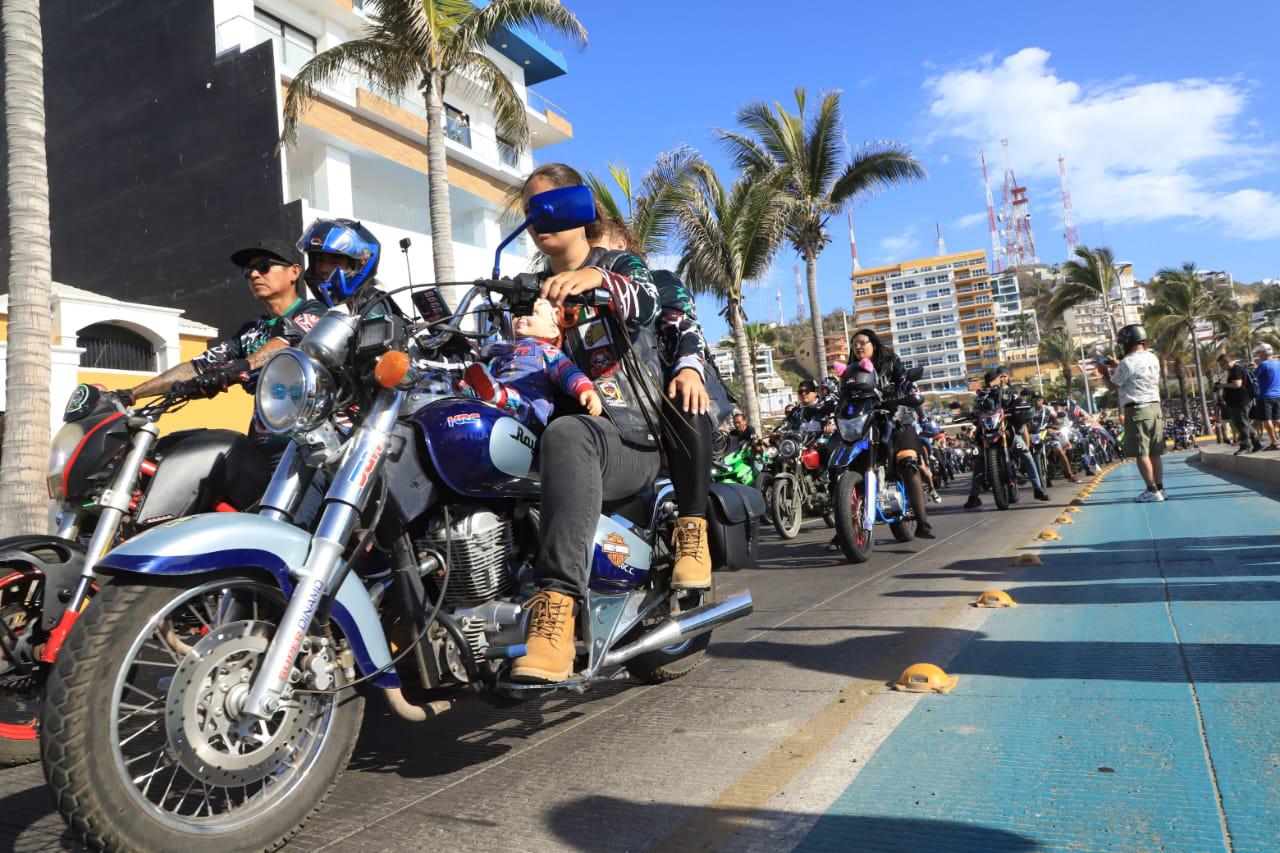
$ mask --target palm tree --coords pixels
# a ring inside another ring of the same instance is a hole
[[[412,85],[424,98],[427,126],[428,195],[435,280],[445,282],[455,280],[453,260],[445,134],[444,99],[447,87],[455,82],[475,93],[480,100],[492,105],[497,132],[521,147],[528,147],[530,137],[525,106],[507,75],[483,51],[488,40],[502,30],[523,27],[552,30],[583,46],[588,35],[576,17],[557,0],[494,0],[480,9],[467,0],[369,0],[375,14],[360,36],[316,55],[297,72],[286,93],[281,144],[296,143],[298,123],[321,88],[349,72],[364,78],[378,94],[397,98]]]
[[[1173,398],[1168,389],[1168,372],[1165,368],[1171,368],[1177,381],[1184,412],[1190,417],[1190,406],[1186,392],[1184,373],[1184,368],[1192,359],[1189,342],[1179,329],[1167,329],[1153,336],[1152,344],[1155,351],[1161,360],[1162,368],[1165,372],[1166,399]]]
[[[743,175],[727,191],[712,168],[700,160],[691,169],[676,204],[677,237],[682,249],[677,272],[695,293],[711,293],[725,304],[725,315],[730,326],[738,372],[741,377],[748,422],[759,431],[761,427],[759,404],[754,381],[754,354],[748,344],[742,300],[743,284],[766,274],[785,235],[788,207],[773,182]]]
[[[643,255],[659,254],[668,248],[676,230],[676,208],[685,182],[701,161],[696,150],[684,146],[662,154],[636,185],[627,167],[609,163],[608,169],[617,193],[604,178],[588,172],[585,179],[593,194],[610,215],[626,223],[636,240]]]
[[[1196,344],[1196,328],[1203,322],[1217,323],[1223,320],[1225,310],[1221,295],[1198,278],[1196,264],[1188,261],[1179,268],[1163,268],[1155,275],[1154,302],[1145,309],[1145,320],[1150,333],[1158,335],[1166,333],[1179,335],[1188,339],[1193,352],[1203,424],[1209,422],[1200,349]]]
[[[1251,306],[1230,304],[1224,307],[1222,314],[1218,319],[1215,341],[1218,345],[1234,353],[1247,355],[1253,353],[1258,343],[1267,343],[1275,347],[1280,346],[1280,336],[1277,336],[1272,319],[1266,317],[1257,323],[1253,322],[1253,311]]]
[[[795,89],[796,113],[791,113],[776,101],[772,107],[760,101],[747,104],[738,112],[737,121],[747,133],[719,132],[737,166],[750,176],[762,177],[781,172],[780,188],[789,205],[787,238],[806,263],[811,331],[819,373],[824,373],[827,363],[819,301],[816,268],[817,259],[830,237],[825,228],[828,218],[861,197],[910,181],[924,179],[928,174],[906,146],[892,141],[863,145],[845,162],[845,144],[839,92],[825,92],[815,113],[808,112],[805,89]]]
[[[1061,318],[1065,311],[1083,303],[1100,299],[1111,326],[1113,340],[1119,329],[1112,309],[1111,290],[1117,283],[1114,256],[1111,249],[1104,247],[1093,249],[1079,245],[1075,251],[1076,258],[1065,263],[1063,269],[1065,280],[1052,295],[1049,305],[1049,316],[1051,320]]]
[[[9,295],[6,378],[6,418],[0,474],[0,536],[47,533],[48,523],[45,471],[50,444],[51,308],[51,265],[48,176],[46,159],[42,28],[39,0],[3,0],[1,12],[4,36],[4,89],[9,231],[8,287]]]
[[[1042,336],[1039,347],[1040,356],[1059,365],[1062,371],[1063,381],[1069,395],[1071,386],[1071,368],[1077,359],[1077,350],[1071,337],[1065,330],[1057,329],[1047,335]]]

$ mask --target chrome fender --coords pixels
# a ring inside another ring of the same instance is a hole
[[[97,569],[108,576],[135,574],[169,577],[216,572],[239,568],[257,568],[270,573],[287,597],[293,593],[293,572],[306,561],[312,536],[293,525],[254,514],[221,512],[189,516],[154,527],[132,538],[106,554]],[[375,608],[359,579],[349,573],[334,599],[331,615],[351,644],[359,671],[366,675],[391,662],[391,654]],[[400,682],[393,671],[387,671],[370,682],[379,687],[398,687]]]

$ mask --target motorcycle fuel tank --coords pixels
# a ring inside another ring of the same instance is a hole
[[[616,517],[600,516],[593,542],[592,570],[589,585],[593,591],[609,593],[619,593],[631,591],[640,585],[648,575],[651,564],[652,549],[647,541],[633,532],[623,519]]]
[[[448,487],[459,494],[474,497],[514,497],[536,495],[540,490],[534,463],[537,436],[513,417],[493,406],[475,400],[449,399],[431,403],[414,413],[411,418],[421,429],[432,464]]]

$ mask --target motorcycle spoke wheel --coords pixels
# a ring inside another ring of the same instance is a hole
[[[0,652],[0,767],[17,766],[38,760],[39,755],[37,718],[45,673],[44,668],[32,668],[41,612],[40,604],[44,582],[41,573],[30,571],[16,571],[0,580],[0,622],[15,647],[19,660],[11,659],[6,652]]]

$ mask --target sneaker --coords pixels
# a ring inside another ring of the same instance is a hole
[[[1069,482],[1075,484],[1080,484],[1080,479],[1073,475],[1067,478]]]
[[[1146,489],[1141,494],[1134,498],[1134,502],[1144,503],[1149,502],[1163,502],[1165,499],[1158,490]]]
[[[942,499],[940,494],[934,489],[929,489],[929,498],[933,503],[938,504],[942,504]]]
[[[1265,451],[1273,451],[1280,450],[1280,444],[1272,444],[1262,449]]]
[[[936,539],[936,536],[931,526],[926,523],[918,523],[915,533],[915,538],[931,540]]]
[[[519,680],[546,682],[564,681],[571,675],[576,653],[574,639],[574,598],[553,590],[541,590],[524,606],[532,613],[526,643],[526,654],[513,661],[512,678]]]
[[[1234,452],[1232,456],[1238,456],[1246,453],[1251,451],[1245,447],[1241,447]]]
[[[982,501],[980,497],[971,495],[964,505],[964,509],[969,510],[978,508],[982,506]]]
[[[838,540],[838,537],[833,537],[825,546],[825,550],[829,552],[835,552],[841,550],[841,547]]]
[[[1039,488],[1034,488],[1034,496],[1036,500],[1043,501],[1050,501],[1050,497],[1043,489]]]
[[[1161,500],[1168,500],[1167,494],[1162,486],[1158,490]]]

